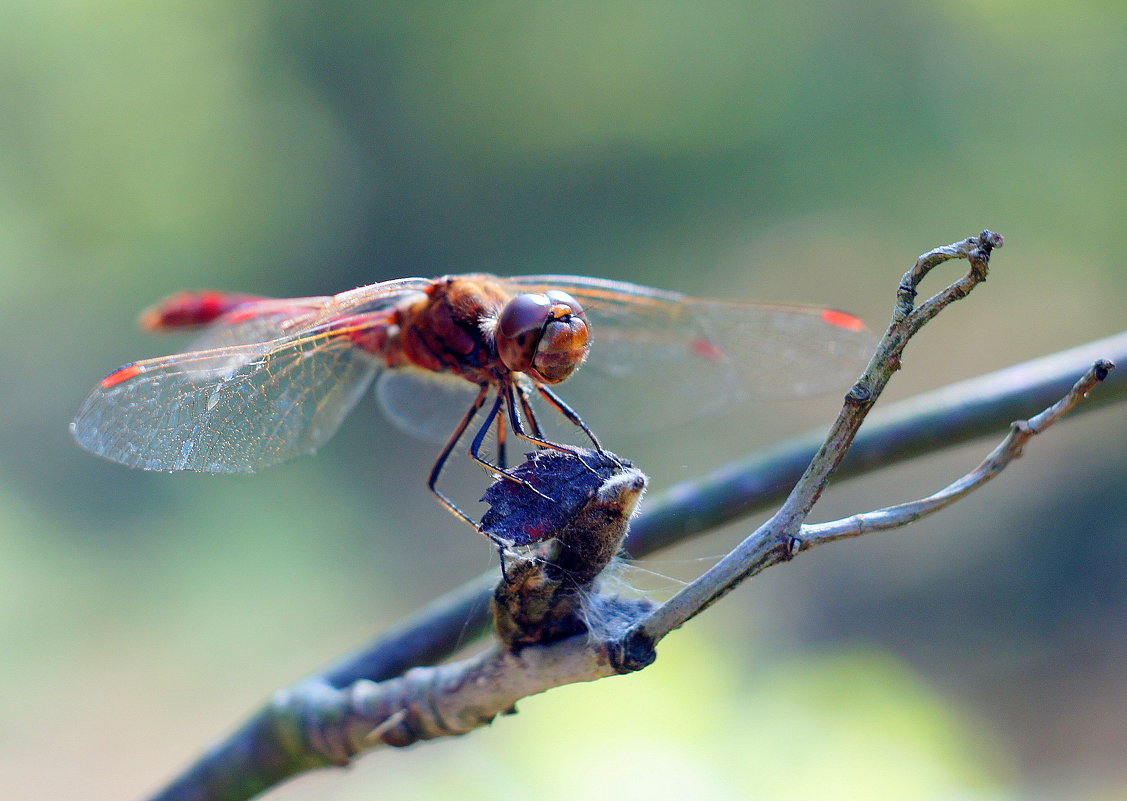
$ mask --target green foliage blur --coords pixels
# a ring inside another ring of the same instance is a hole
[[[1127,197],[1127,4],[1098,0],[1055,4],[1012,0],[899,3],[696,0],[692,2],[170,3],[0,2],[0,680],[0,781],[5,799],[143,797],[261,700],[491,564],[492,548],[440,510],[422,485],[435,448],[397,433],[368,399],[319,455],[253,476],[156,475],[130,471],[79,451],[66,427],[86,391],[118,364],[179,349],[182,339],[144,340],[133,321],[144,306],[181,288],[219,288],[281,296],[324,294],[391,278],[467,271],[580,273],[632,280],[701,295],[834,305],[884,325],[898,277],[919,252],[991,228],[1008,237],[988,284],[922,334],[892,392],[896,398],[1121,330],[1127,289],[1121,256]],[[956,509],[907,531],[822,550],[757,579],[665,645],[657,665],[640,675],[555,691],[472,738],[370,757],[353,772],[302,778],[269,798],[684,798],[684,786],[715,799],[1114,799],[1127,784],[1127,436],[1123,409],[1112,407],[1058,427],[1006,476]],[[741,410],[723,419],[642,439],[603,438],[653,476],[653,493],[785,435],[829,422],[833,398]],[[819,511],[821,520],[919,496],[974,465],[988,442],[838,488]],[[648,562],[629,579],[667,593],[736,541],[743,525]],[[471,507],[486,479],[467,467],[452,488]]]

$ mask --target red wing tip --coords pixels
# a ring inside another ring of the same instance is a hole
[[[842,311],[831,309],[825,309],[821,314],[822,319],[829,324],[850,331],[861,331],[865,329],[865,323],[859,318],[851,314]]]
[[[132,363],[119,368],[102,379],[100,383],[101,388],[108,389],[120,384],[131,379],[141,373],[141,369],[136,363]]]

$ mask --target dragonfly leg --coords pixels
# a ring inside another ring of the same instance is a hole
[[[428,488],[451,513],[468,524],[475,529],[479,528],[478,523],[462,510],[447,496],[437,487],[438,479],[450,455],[465,432],[470,423],[483,406],[489,391],[489,385],[482,385],[477,396],[440,452],[430,472],[427,483]]]
[[[507,467],[506,434],[507,432],[505,416],[502,415],[497,418],[497,445],[496,449],[498,466],[504,471]]]
[[[517,390],[521,408],[532,430],[534,436],[543,438],[542,429],[537,418],[533,407],[528,396],[528,387],[522,384]]]
[[[538,392],[558,411],[568,420],[581,429],[590,440],[599,453],[603,453],[604,449],[593,432],[581,417],[561,398],[555,392],[545,385],[537,383],[536,387]]]
[[[469,454],[473,460],[493,473],[523,486],[546,500],[552,501],[552,499],[532,486],[529,482],[514,475],[504,469],[485,460],[480,454],[481,448],[487,435],[495,420],[499,420],[500,410],[512,400],[505,392],[499,391],[496,400],[474,438],[469,450]]]
[[[518,411],[514,397],[515,393],[512,384],[502,387],[502,392],[507,400],[508,415],[511,428],[517,436],[538,446],[565,453],[575,456],[579,455],[577,450],[570,446],[553,442],[543,437],[538,431],[534,432],[527,431]],[[535,428],[539,429],[538,423]]]
[[[525,432],[519,413],[512,400],[514,392],[512,386],[508,385],[502,390],[509,399],[508,405],[510,425],[516,435],[541,447],[554,450],[574,456],[582,463],[587,470],[593,473],[598,472],[583,459],[579,449],[551,441],[543,437],[528,400],[524,398],[522,405],[531,416],[536,433]],[[594,443],[600,454],[605,453],[589,428],[573,410],[554,394],[537,385],[542,393],[567,419],[580,427]]]

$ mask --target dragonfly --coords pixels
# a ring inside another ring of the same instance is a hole
[[[444,443],[427,477],[427,487],[449,511],[475,528],[477,524],[439,488],[439,478],[451,455],[468,436],[470,458],[496,475],[527,484],[507,471],[505,449],[508,432],[536,447],[578,454],[578,448],[548,438],[540,418],[546,408],[577,428],[602,453],[603,448],[593,428],[554,388],[565,383],[586,389],[591,411],[617,410],[652,427],[716,412],[749,398],[802,396],[836,385],[862,363],[871,341],[860,318],[834,309],[701,299],[630,283],[583,276],[553,275],[511,277],[468,274],[384,281],[334,295],[286,299],[212,291],[181,292],[142,313],[142,326],[152,331],[199,330],[188,351],[129,363],[103,377],[83,402],[70,428],[80,447],[128,467],[159,471],[252,472],[316,450],[330,438],[373,381],[385,411],[404,429]],[[632,392],[647,403],[617,402],[615,394]],[[492,433],[494,462],[482,452]],[[448,407],[463,402],[460,419]]]

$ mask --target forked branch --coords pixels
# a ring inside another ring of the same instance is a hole
[[[1111,370],[1111,362],[1099,361],[1059,402],[1026,422],[1016,423],[1002,444],[975,470],[929,497],[826,524],[808,525],[803,522],[853,442],[862,421],[899,365],[901,353],[913,334],[951,302],[963,297],[985,278],[991,251],[1002,239],[990,232],[925,254],[901,281],[893,318],[864,374],[847,396],[841,414],[777,514],[713,568],[663,605],[601,595],[597,575],[620,547],[626,526],[644,486],[644,477],[627,462],[583,451],[583,463],[567,455],[540,456],[520,468],[558,503],[551,510],[543,505],[543,494],[523,498],[510,481],[491,489],[494,530],[519,546],[506,554],[506,577],[493,591],[495,643],[475,657],[442,666],[412,667],[447,655],[485,591],[480,581],[461,589],[454,602],[439,605],[319,676],[276,695],[272,703],[154,799],[246,799],[296,773],[316,767],[343,764],[369,748],[466,733],[511,710],[518,699],[564,684],[588,681],[643,667],[653,661],[655,643],[747,578],[820,543],[903,525],[939,510],[981,486],[1018,456],[1028,441],[1073,408]],[[968,274],[916,307],[918,281],[939,264],[958,257],[969,261]],[[650,524],[639,550],[648,550],[662,542],[660,529]],[[681,511],[693,511],[698,500],[681,493]],[[678,501],[665,500],[659,522]]]
[[[723,596],[745,579],[778,562],[792,558],[800,547],[799,529],[850,448],[858,430],[894,373],[900,368],[902,354],[910,339],[929,321],[951,303],[967,296],[977,285],[986,280],[991,252],[1003,244],[1002,236],[988,230],[975,237],[924,253],[901,280],[892,319],[865,371],[849,392],[835,423],[778,512],[702,576],[691,583],[636,625],[627,640],[622,657],[624,666],[641,667],[648,663],[655,643]],[[952,259],[967,259],[969,272],[920,305],[915,305],[919,284],[936,266]]]
[[[867,533],[901,527],[935,513],[965,497],[999,474],[1014,460],[1022,455],[1026,445],[1034,436],[1043,432],[1079,404],[1097,384],[1105,380],[1115,365],[1109,360],[1101,359],[1096,362],[1062,399],[1029,420],[1012,422],[1009,434],[976,468],[941,490],[921,499],[822,524],[806,524],[801,527],[796,547],[800,552],[818,545]]]

